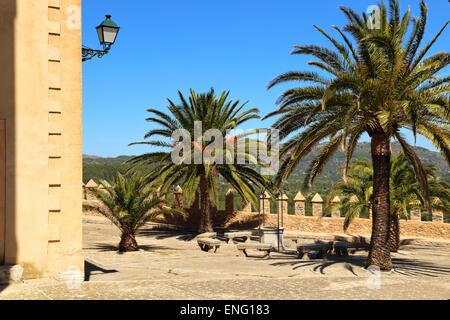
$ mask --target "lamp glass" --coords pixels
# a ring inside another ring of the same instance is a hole
[[[103,39],[104,43],[110,44],[114,44],[115,40],[119,30],[118,28],[102,26],[103,32]]]
[[[100,26],[96,28],[97,30],[99,40],[100,44],[102,44],[103,46],[104,41],[103,30],[102,26]]]

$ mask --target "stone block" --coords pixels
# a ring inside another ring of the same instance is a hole
[[[4,283],[17,282],[21,280],[22,279],[23,271],[23,267],[20,265],[2,265],[4,266],[0,266],[0,283]]]

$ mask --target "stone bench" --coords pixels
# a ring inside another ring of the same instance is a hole
[[[341,241],[337,241],[339,242],[335,242],[333,246],[334,251],[334,255],[335,254],[339,256],[348,256],[348,249],[349,243],[347,242]]]
[[[0,265],[0,284],[6,284],[14,282],[18,282],[22,279],[23,271],[23,267],[20,265]]]
[[[239,243],[241,244],[237,244],[237,249],[246,257],[248,257],[247,251],[248,249],[252,249],[265,252],[265,254],[262,258],[266,257],[270,258],[270,253],[272,248],[272,244],[258,243]]]
[[[356,253],[358,251],[366,251],[370,248],[368,243],[350,243],[343,241],[338,241],[340,242],[335,242],[333,246],[334,252],[336,255],[341,256],[348,256],[349,252],[352,254]]]
[[[245,231],[241,232],[230,232],[224,233],[224,235],[226,243],[229,243],[229,241],[234,239],[235,238],[243,238],[244,242],[245,242],[249,241],[252,235],[252,232],[248,231]]]
[[[318,233],[303,233],[299,235],[296,235],[294,239],[292,239],[292,241],[299,244],[303,242],[308,242],[310,243],[315,241],[318,239],[320,239],[324,241],[334,241],[336,237],[332,234]]]
[[[298,258],[301,259],[305,256],[305,258],[308,258],[308,253],[311,252],[318,252],[317,258],[322,259],[326,258],[327,256],[331,251],[333,247],[333,242],[326,242],[322,243],[306,244],[301,244],[297,245],[297,250]]]
[[[199,238],[198,237],[197,242],[202,251],[208,252],[212,249],[214,248],[214,254],[220,246],[221,245],[221,241],[216,239],[210,238]]]
[[[349,243],[348,246],[348,251],[352,254],[356,253],[358,251],[368,251],[369,249],[369,244],[367,243]]]
[[[215,239],[217,237],[217,233],[215,232],[206,232],[208,233],[203,233],[198,235],[196,238],[211,238]]]

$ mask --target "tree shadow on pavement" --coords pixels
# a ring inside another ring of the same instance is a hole
[[[175,250],[177,249],[166,247],[167,246],[147,245],[140,245],[138,244],[139,251],[131,252],[126,252],[126,253],[118,251],[118,247],[119,246],[115,245],[100,243],[95,243],[97,244],[92,244],[89,248],[85,248],[85,250],[95,250],[101,252],[115,252],[119,254],[136,253],[143,252],[141,251],[151,252],[157,250],[165,250],[172,249],[170,250]]]
[[[394,258],[392,259],[395,271],[401,274],[409,276],[420,276],[437,277],[450,274],[450,267],[446,266],[438,265],[431,262],[417,260],[413,259]]]
[[[272,258],[272,260],[286,260],[283,261],[271,263],[272,266],[282,266],[291,265],[293,270],[314,266],[313,270],[325,275],[325,270],[330,266],[342,264],[344,268],[348,270],[356,276],[355,268],[361,268],[365,266],[366,256],[361,255],[342,257],[329,255],[327,259],[317,259],[303,260],[297,259],[295,255],[291,252],[287,252],[286,256],[277,256]],[[431,262],[416,260],[418,259],[400,258],[393,258],[392,260],[395,271],[399,274],[409,276],[417,276],[438,277],[450,274],[450,267],[436,264]]]
[[[273,261],[277,259],[284,260],[289,259],[289,261],[283,261],[271,263],[270,265],[275,266],[284,266],[288,265],[292,266],[292,270],[297,270],[302,268],[309,267],[313,266],[313,271],[317,272],[318,270],[321,274],[325,274],[325,271],[328,267],[341,264],[346,269],[352,273],[352,274],[356,275],[355,270],[354,272],[355,267],[359,268],[363,267],[366,257],[358,256],[354,256],[342,257],[329,255],[327,259],[318,259],[310,258],[309,260],[303,259],[298,259],[296,253],[293,251],[287,251],[286,257],[278,256],[272,258]]]
[[[193,232],[182,231],[162,230],[147,229],[143,229],[138,232],[138,236],[144,236],[153,237],[158,240],[161,240],[169,238],[176,238],[177,240],[186,241],[191,241],[196,238],[198,234]]]

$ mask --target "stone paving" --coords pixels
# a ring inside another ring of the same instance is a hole
[[[283,254],[274,253],[272,259],[259,259],[260,251],[249,252],[253,257],[247,258],[240,256],[235,244],[223,244],[215,254],[202,252],[194,239],[195,234],[178,231],[160,231],[149,228],[141,230],[137,238],[141,251],[133,253],[119,254],[116,247],[119,240],[119,233],[112,225],[84,223],[85,280],[79,289],[69,289],[66,283],[48,279],[26,280],[21,283],[0,286],[0,299],[191,299],[281,299],[286,300],[309,299],[450,299],[450,247],[434,246],[404,245],[393,257],[395,272],[381,273],[377,290],[377,275],[362,269],[367,253],[360,252],[348,257],[331,257],[327,260],[298,260],[295,255],[294,244],[287,241],[287,252]]]

